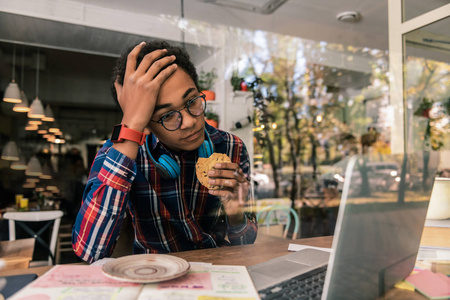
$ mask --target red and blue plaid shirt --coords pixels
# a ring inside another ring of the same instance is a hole
[[[112,143],[108,140],[97,154],[91,169],[87,185],[83,197],[83,202],[74,226],[72,236],[73,249],[78,256],[86,261],[91,262],[111,255],[120,232],[126,209],[130,213],[135,231],[135,238],[133,248],[133,253],[165,253],[229,245],[250,244],[256,239],[257,225],[252,211],[253,199],[248,200],[248,212],[244,216],[245,223],[233,227],[228,224],[219,198],[209,194],[207,188],[200,184],[196,175],[195,167],[198,156],[197,150],[175,154],[165,149],[159,141],[152,145],[153,151],[163,151],[179,163],[182,175],[175,179],[166,179],[162,178],[149,158],[144,145],[139,148],[136,160],[132,160],[112,147]],[[247,150],[241,139],[229,133],[205,125],[215,148],[215,152],[228,154],[232,162],[238,163],[245,174],[250,180],[250,164]]]

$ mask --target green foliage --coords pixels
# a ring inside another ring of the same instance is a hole
[[[431,109],[433,105],[434,101],[429,99],[425,97],[424,97],[420,103],[419,106],[414,113],[415,115],[422,116],[424,112],[425,111]]]
[[[219,117],[215,112],[211,111],[207,111],[205,114],[206,119],[213,120],[217,122],[218,122]]]
[[[198,79],[198,88],[201,90],[211,90],[215,81],[218,77],[218,76],[215,69],[213,68],[211,71],[207,72],[206,72],[203,70],[200,71]]]
[[[238,76],[238,75],[237,71],[234,71],[232,76],[231,79],[231,84],[233,88],[233,91],[239,91],[240,89],[240,85],[243,78]]]

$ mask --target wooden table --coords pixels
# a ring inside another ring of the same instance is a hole
[[[4,271],[12,269],[24,269],[28,268],[29,263],[32,259],[34,250],[35,240],[34,238],[30,238],[26,239],[21,239],[13,241],[0,241],[0,260],[3,260],[6,264]]]
[[[173,253],[171,255],[183,258],[191,262],[206,262],[215,264],[230,265],[238,265],[251,266],[282,255],[288,254],[288,245],[291,243],[330,248],[332,243],[332,236],[321,237],[292,240],[288,240],[274,239],[270,237],[268,242],[263,241],[250,245],[235,246],[218,248],[197,250]],[[390,289],[383,299],[421,300],[428,299],[418,293],[397,289]],[[421,244],[425,245],[430,239],[437,243],[441,242],[446,243],[450,232],[450,228],[446,228],[444,235],[439,239],[434,239],[438,234],[442,234],[442,228],[437,228],[431,227],[424,231]],[[40,276],[52,267],[44,267],[32,268],[24,270],[15,270],[5,271],[3,275],[13,275],[31,273],[35,273]]]

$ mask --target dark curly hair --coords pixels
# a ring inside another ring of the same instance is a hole
[[[166,56],[175,55],[176,59],[173,63],[176,63],[178,67],[184,70],[192,79],[198,88],[198,75],[195,67],[193,63],[191,62],[190,57],[186,50],[181,47],[171,45],[167,42],[162,40],[154,40],[152,41],[148,41],[142,48],[137,58],[137,67],[140,64],[144,56],[149,53],[155,50],[162,49],[168,49]],[[117,94],[113,83],[117,80],[122,86],[123,84],[126,67],[127,58],[129,53],[139,44],[135,44],[126,50],[117,61],[115,67],[114,67],[110,86],[113,97],[116,103],[118,103]]]

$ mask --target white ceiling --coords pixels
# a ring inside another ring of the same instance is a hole
[[[388,49],[388,43],[387,0],[289,0],[270,15],[266,15],[202,2],[201,0],[184,0],[184,14],[186,19],[203,21],[213,24],[218,24],[241,28],[262,30],[272,32],[319,41],[323,41],[381,49]],[[181,0],[167,0],[161,1],[149,0],[145,1],[141,0],[73,0],[81,3],[100,6],[138,14],[146,14],[154,16],[164,15],[181,16]],[[356,23],[339,22],[336,18],[337,13],[352,10],[360,12],[362,16],[361,20]]]

